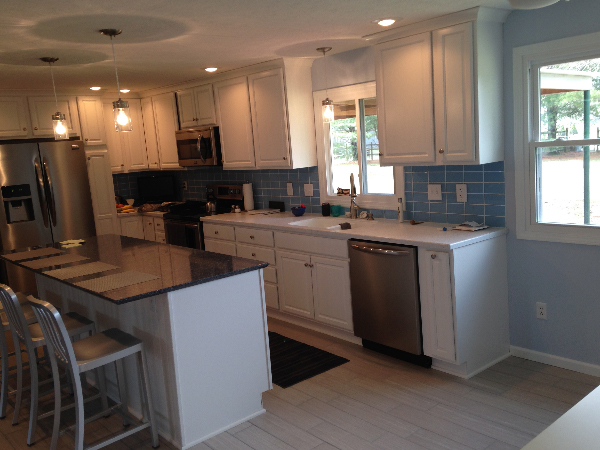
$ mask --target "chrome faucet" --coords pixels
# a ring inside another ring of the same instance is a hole
[[[356,190],[354,182],[354,175],[355,174],[351,173],[350,178],[350,186],[351,184],[350,191],[351,189],[350,196],[351,200],[350,209],[351,219],[357,219],[357,215],[359,208],[355,200],[356,196],[357,198]]]

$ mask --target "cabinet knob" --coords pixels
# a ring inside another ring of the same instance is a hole
[[[34,127],[34,130],[38,130],[38,127]]]
[[[439,149],[439,153],[442,154],[444,153],[444,149],[442,148],[443,149]]]
[[[252,235],[250,235],[250,239],[254,240],[252,239],[256,238]]]
[[[87,157],[88,160],[91,160],[91,157]]]
[[[256,254],[254,253],[250,254],[253,256],[251,257],[256,257]]]
[[[124,167],[124,164],[121,164],[121,167]]]
[[[304,263],[305,268],[306,267],[309,267],[309,264],[308,263]]]
[[[312,263],[308,265],[310,266],[308,267],[311,267],[312,269],[313,265]]]
[[[88,140],[88,138],[85,138],[86,143]]]
[[[287,157],[285,156],[284,155],[283,160],[287,160]]]
[[[215,236],[216,235],[220,233],[217,231],[214,232]]]
[[[437,255],[435,254],[431,254],[431,258],[434,259],[436,259]]]
[[[24,126],[23,131],[27,131],[27,128],[25,127]]]

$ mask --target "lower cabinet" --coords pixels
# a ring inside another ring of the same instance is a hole
[[[133,215],[135,216],[123,217],[120,218],[121,234],[123,236],[131,237],[141,239],[145,239],[143,223],[143,217],[138,215]]]
[[[348,261],[307,254],[283,251],[278,250],[277,255],[279,275],[281,310],[287,312],[316,320],[323,323],[348,330],[353,330],[352,318],[349,270]]]
[[[205,250],[211,252],[229,255],[232,256],[236,256],[236,246],[235,242],[232,242],[214,239],[205,239],[204,243],[205,245]]]

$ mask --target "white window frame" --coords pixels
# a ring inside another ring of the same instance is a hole
[[[329,134],[324,132],[329,125],[322,122],[322,102],[327,96],[334,101],[340,101],[359,98],[371,98],[376,97],[376,82],[358,84],[313,92],[313,97],[315,117],[320,194],[321,202],[350,207],[350,196],[329,195],[328,188],[330,184],[331,164]],[[397,199],[404,198],[404,174],[403,167],[394,167],[394,194],[359,194],[355,200],[361,209],[379,209],[396,210],[399,204]],[[361,145],[360,135],[357,144]],[[357,184],[362,180],[355,180]]]
[[[594,245],[600,245],[600,227],[596,225],[574,225],[537,223],[536,198],[535,148],[560,145],[559,142],[580,145],[580,141],[547,141],[542,144],[534,141],[534,137],[539,135],[539,104],[535,103],[539,91],[538,78],[531,77],[540,67],[561,62],[600,58],[600,32],[585,35],[551,41],[519,47],[513,50],[513,79],[514,125],[515,184],[516,216],[516,234],[518,239],[522,239]],[[595,139],[583,141],[592,145]]]

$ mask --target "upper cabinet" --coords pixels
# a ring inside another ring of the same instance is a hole
[[[54,134],[53,129],[52,116],[58,111],[65,115],[70,136],[80,135],[78,114],[76,98],[67,96],[57,96],[58,108],[54,96],[44,96],[42,97],[28,97],[29,109],[32,127],[32,135],[35,137],[52,137]]]
[[[504,160],[502,129],[503,125],[502,72],[502,24],[497,21],[475,20],[375,45],[375,54],[381,163],[402,165],[423,164],[482,164]]]
[[[77,97],[77,101],[81,126],[82,138],[86,145],[101,145],[106,144],[105,124],[104,124],[102,100],[97,97]]]
[[[152,170],[159,170],[159,162],[158,145],[156,135],[156,131],[154,123],[154,110],[151,98],[143,98],[141,101],[141,105],[147,154],[148,168]]]
[[[269,70],[215,83],[214,88],[217,122],[220,128],[224,169],[268,168],[297,168],[317,165],[312,98],[312,87],[310,69],[313,60],[284,58],[282,66]]]
[[[180,127],[181,129],[207,125],[212,125],[216,124],[216,118],[212,83],[211,84],[201,86],[185,90],[177,91],[177,97]]]
[[[0,97],[0,137],[28,137],[28,127],[26,101],[24,97]]]
[[[152,105],[156,140],[159,157],[159,169],[181,169],[178,156],[175,133],[178,129],[177,124],[177,110],[175,102],[175,97],[173,93],[167,93],[158,95],[152,97]]]

